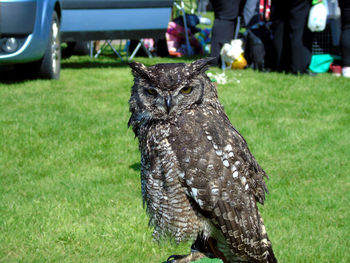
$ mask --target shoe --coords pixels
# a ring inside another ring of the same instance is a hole
[[[318,75],[318,73],[316,72],[314,72],[309,69],[305,69],[301,71],[291,71],[286,73],[290,73],[294,75],[307,75],[311,77],[314,77]]]
[[[304,74],[306,74],[311,77],[314,77],[318,75],[318,73],[316,72],[314,72],[310,70],[309,70]]]
[[[342,73],[343,77],[350,78],[350,66],[347,66],[342,68]]]
[[[333,64],[333,62],[330,66],[330,70],[332,73],[332,75],[339,77],[341,76],[342,72],[342,67],[339,65]]]
[[[318,75],[318,73],[316,72],[311,71],[310,69],[307,69],[302,72],[298,74],[303,74],[307,75],[311,77],[314,77]]]
[[[199,16],[199,23],[205,25],[211,25],[211,20],[210,19],[205,17]]]

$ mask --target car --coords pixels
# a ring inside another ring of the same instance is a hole
[[[39,1],[33,0],[0,0],[0,67],[22,63],[31,63],[30,68],[37,72],[40,77],[50,79],[59,79],[60,75],[61,47],[60,32],[61,6],[62,4],[60,0],[43,0]]]
[[[168,23],[170,19],[173,0],[135,0],[131,1],[119,0],[0,0],[0,67],[4,68],[24,64],[30,72],[38,73],[38,77],[49,79],[59,79],[61,64],[61,43],[66,42],[70,45],[75,42],[75,48],[84,45],[86,51],[86,43],[93,40],[118,39],[164,38]]]

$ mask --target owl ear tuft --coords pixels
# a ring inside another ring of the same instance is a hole
[[[192,72],[201,73],[203,73],[208,70],[211,65],[211,62],[216,58],[211,57],[207,57],[207,58],[200,59],[193,62],[189,65]]]
[[[132,70],[132,74],[136,77],[149,78],[149,74],[148,70],[146,66],[139,62],[130,62],[128,64]]]

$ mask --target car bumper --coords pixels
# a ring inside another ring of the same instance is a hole
[[[7,0],[1,2],[0,9],[0,64],[8,64],[23,63],[38,60],[42,55],[47,42],[43,33],[40,19],[37,18],[38,8],[42,8],[40,5],[40,1],[29,0],[17,1],[5,1]],[[6,51],[4,47],[6,41],[11,38],[16,41],[17,49],[10,51]]]
[[[8,35],[15,36],[19,36],[28,35],[32,33],[34,29],[37,1],[26,1],[20,2],[14,1],[8,2],[3,0],[0,6],[0,36],[4,36]]]

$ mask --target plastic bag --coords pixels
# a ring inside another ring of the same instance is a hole
[[[326,5],[326,1],[322,2],[324,3],[315,4],[317,5],[312,6],[309,13],[308,24],[308,28],[313,32],[319,32],[324,30],[326,26],[327,19],[327,15],[328,11]]]
[[[228,43],[224,44],[220,52],[222,63],[222,69],[225,69],[226,67],[236,69],[242,69],[246,67],[247,63],[247,62],[244,57],[243,42],[241,39],[233,39],[230,44]]]
[[[332,55],[328,54],[318,54],[316,55],[312,55],[311,63],[310,64],[309,68],[312,72],[319,73],[324,73],[329,71],[331,63],[332,63],[334,59],[333,59]]]

